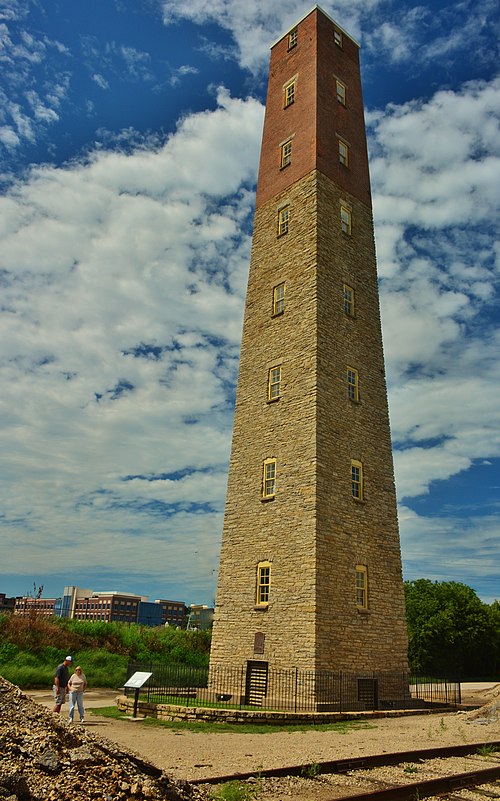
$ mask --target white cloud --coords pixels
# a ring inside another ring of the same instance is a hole
[[[439,9],[418,5],[411,7],[392,8],[389,21],[386,6],[378,0],[343,0],[336,2],[325,1],[320,6],[371,53],[376,53],[378,63],[385,61],[396,64],[407,63],[425,65],[447,63],[462,52],[474,52],[477,61],[495,66],[496,53],[490,42],[498,39],[499,25],[495,0],[478,0],[473,5],[466,2],[456,6],[446,5]],[[313,7],[298,0],[293,0],[285,6],[275,6],[265,0],[256,0],[251,4],[238,0],[192,0],[188,3],[178,0],[160,0],[165,24],[171,24],[180,19],[187,19],[201,26],[208,22],[214,22],[231,33],[236,47],[222,50],[217,43],[205,43],[205,52],[213,51],[214,57],[230,54],[239,61],[240,65],[256,73],[268,65],[270,45]]]
[[[374,203],[381,284],[381,300],[393,439],[398,444],[394,454],[397,489],[400,500],[440,494],[439,484],[461,473],[471,476],[471,467],[500,457],[500,362],[500,334],[497,315],[499,286],[498,227],[500,200],[500,81],[468,83],[456,91],[439,92],[427,102],[415,101],[367,115],[371,139]],[[435,516],[419,514],[405,506],[400,511],[400,525],[405,577],[460,581],[480,587],[483,600],[491,603],[497,594],[500,517],[494,489],[482,493],[481,506],[466,517],[457,502],[474,506],[474,489],[471,485],[470,496],[450,503]]]
[[[430,101],[405,104],[368,117],[373,152],[372,171],[386,362],[389,377],[392,433],[396,443],[395,466],[399,498],[409,498],[428,493],[433,481],[445,480],[484,458],[500,458],[500,413],[498,405],[500,332],[491,310],[498,302],[497,220],[500,207],[500,80],[469,83],[456,92],[438,92]]]
[[[498,576],[500,572],[500,551],[498,547],[498,516],[491,515],[449,516],[424,517],[407,507],[401,506],[399,512],[403,558],[403,574],[405,579],[412,580],[425,577],[435,581],[457,581],[469,585],[480,582],[482,587],[487,589],[480,594],[484,603],[491,603],[498,598]]]
[[[205,555],[194,572],[194,583],[212,583],[220,532],[233,408],[226,394],[236,379],[242,309],[251,240],[244,228],[252,209],[263,108],[255,101],[236,100],[220,89],[217,110],[184,118],[176,133],[155,150],[138,148],[130,154],[106,151],[92,153],[86,163],[58,169],[45,166],[33,169],[28,181],[17,183],[1,201],[2,307],[0,318],[0,372],[5,390],[1,412],[4,432],[2,457],[6,470],[2,524],[17,534],[1,569],[9,573],[54,572],[77,560],[82,572],[99,558],[109,570],[128,569],[161,572],[173,558],[180,576],[192,569],[192,541]],[[73,556],[64,543],[79,540]],[[27,541],[34,562],[25,564]]]
[[[101,74],[95,73],[92,75],[92,79],[99,87],[100,88],[104,90],[108,90],[110,87],[109,88],[109,83]]]
[[[36,168],[3,199],[0,220],[3,259],[0,364],[3,398],[5,485],[4,524],[17,534],[3,570],[33,575],[35,563],[46,573],[66,569],[75,534],[79,570],[92,565],[97,551],[104,570],[122,567],[161,572],[172,563],[182,578],[192,571],[201,584],[213,568],[193,567],[196,548],[215,567],[231,425],[231,402],[236,370],[262,109],[256,101],[239,101],[220,91],[217,110],[187,117],[165,144],[139,140],[131,129],[111,143],[103,131],[101,150],[65,169]],[[415,101],[368,114],[384,330],[393,430],[397,441],[396,472],[400,498],[426,494],[433,482],[452,476],[480,459],[498,457],[498,340],[490,310],[497,304],[500,249],[493,239],[499,204],[499,81],[469,83],[459,90],[438,92],[427,102]],[[246,5],[239,0],[181,3],[163,3],[167,23],[185,17],[195,22],[214,21],[232,34],[240,64],[257,73],[268,64],[269,44],[308,10],[298,1],[281,10],[261,1]],[[10,149],[37,138],[38,127],[54,123],[70,88],[70,73],[48,77],[45,93],[27,95],[32,64],[43,64],[49,47],[65,56],[60,43],[25,36],[18,44],[5,35],[13,66],[9,76],[14,91],[0,119],[0,140]],[[357,37],[375,20],[369,44],[388,60],[430,59],[433,46],[414,48],[429,21],[428,10],[418,6],[389,23],[377,23],[378,3],[359,2],[323,7]],[[151,80],[149,56],[138,49],[87,39],[83,42],[90,77],[105,90],[109,77],[125,69],[129,81]],[[461,45],[457,13],[449,32],[447,54]],[[478,18],[465,27],[471,49],[483,36]],[[410,534],[411,517],[402,519],[403,543]],[[34,555],[33,564],[25,564],[26,542]],[[181,67],[175,78],[192,73],[191,67]],[[137,540],[143,544],[137,564]]]
[[[2,132],[0,142],[10,151],[27,142],[34,143],[38,130],[44,130],[59,119],[58,110],[69,89],[70,75],[58,64],[56,69],[49,56],[56,51],[61,56],[66,55],[66,49],[60,43],[45,36],[36,36],[22,29],[18,32],[12,33],[7,22],[14,26],[25,16],[27,10],[24,4],[11,3],[5,16],[6,22],[0,23],[0,48],[2,67],[3,89],[0,90],[0,124]],[[43,71],[46,80],[39,82],[40,88],[37,92],[32,88],[35,83],[34,74],[35,69]]]
[[[213,0],[209,3],[204,0],[191,0],[190,4],[179,0],[162,0],[163,16],[165,24],[171,24],[180,19],[187,19],[199,25],[209,22],[214,22],[224,29],[230,32],[236,44],[234,54],[242,67],[256,73],[266,68],[269,60],[269,46],[310,10],[311,6],[304,6],[303,0],[292,0],[285,6],[276,6],[264,0],[256,0],[252,3],[247,3],[242,0]],[[334,4],[327,0],[321,7],[332,16],[354,36],[358,34],[360,27],[360,19],[378,4],[379,0],[353,0]],[[220,47],[216,43],[212,50],[219,57],[221,53]],[[205,52],[210,52],[210,43],[205,43]]]

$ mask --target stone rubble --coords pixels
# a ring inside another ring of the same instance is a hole
[[[53,714],[29,698],[18,688],[0,677],[0,801],[126,801],[196,801],[202,794],[186,782],[175,782],[160,770],[133,753],[89,731],[82,725],[70,725],[63,714]]]
[[[481,707],[468,713],[467,716],[468,721],[479,723],[485,723],[498,721],[500,718],[500,684],[497,685],[484,694],[492,698]]]

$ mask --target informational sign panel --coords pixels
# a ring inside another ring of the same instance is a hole
[[[147,681],[152,675],[152,672],[135,672],[127,681],[124,685],[125,688],[131,688],[140,689]]]

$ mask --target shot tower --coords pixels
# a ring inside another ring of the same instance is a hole
[[[380,319],[369,174],[357,43],[317,6],[272,46],[267,100],[258,179],[251,262],[247,293],[211,655],[212,675],[220,664],[246,670],[250,699],[266,686],[267,672],[275,668],[356,673],[407,671],[407,641],[400,551]]]

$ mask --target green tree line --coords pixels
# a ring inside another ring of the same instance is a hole
[[[92,686],[116,688],[123,685],[128,661],[173,663],[200,667],[209,665],[211,631],[188,631],[167,627],[150,627],[131,624],[72,620],[56,618],[47,619],[36,615],[26,618],[10,615],[0,615],[0,674],[20,687],[51,687],[55,668],[69,653],[82,666]],[[490,605],[483,603],[472,588],[458,582],[435,582],[425,579],[404,582],[409,645],[410,670],[414,673],[433,677],[468,678],[494,678],[500,675],[500,603],[496,601]]]
[[[472,588],[459,582],[435,582],[425,579],[405,582],[405,593],[407,622],[409,641],[409,661],[412,672],[419,674],[462,678],[498,677],[500,670],[500,604],[498,600],[490,605],[483,603]]]

